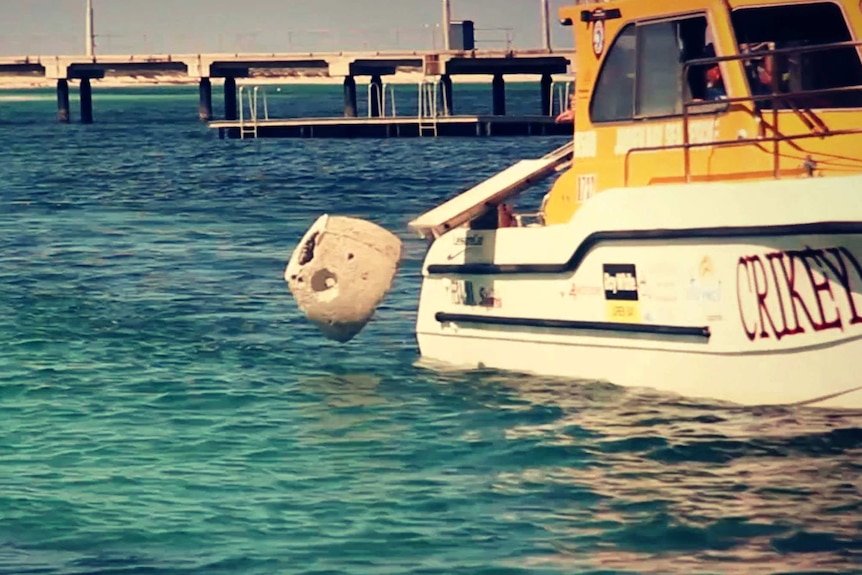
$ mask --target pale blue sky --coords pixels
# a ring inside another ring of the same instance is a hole
[[[432,34],[438,47],[441,43],[442,0],[94,0],[97,53],[177,53],[255,51],[288,51],[432,48]],[[84,0],[0,0],[0,55],[49,54],[80,54],[84,52]],[[452,20],[474,20],[476,28],[477,47],[498,48],[506,46],[507,41],[515,48],[541,47],[540,0],[451,0]],[[553,46],[572,46],[571,29],[562,28],[557,21],[557,11],[567,0],[549,0]]]

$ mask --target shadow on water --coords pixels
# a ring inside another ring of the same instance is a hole
[[[307,394],[311,394],[319,400],[318,404],[323,408],[343,409],[352,408],[378,407],[387,404],[390,400],[378,390],[383,379],[381,375],[370,373],[347,373],[341,374],[333,373],[324,375],[310,376],[300,376],[297,387]]]

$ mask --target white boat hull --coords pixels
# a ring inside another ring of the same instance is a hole
[[[513,338],[502,332],[471,334],[463,333],[459,336],[419,333],[418,340],[422,355],[466,368],[485,367],[546,376],[571,377],[588,381],[606,381],[627,387],[650,388],[689,397],[751,405],[776,405],[803,404],[824,407],[862,409],[862,390],[857,372],[850,368],[836,375],[832,365],[853,365],[858,363],[859,345],[838,345],[825,349],[798,351],[790,355],[766,354],[751,356],[728,356],[720,354],[691,354],[683,351],[627,348],[615,346],[613,341],[590,343],[531,340],[528,336]]]
[[[427,254],[416,336],[422,356],[462,367],[483,367],[602,381],[748,405],[804,404],[862,409],[862,297],[862,178],[856,177],[614,190],[593,197],[567,225],[482,231],[455,229],[436,240]]]

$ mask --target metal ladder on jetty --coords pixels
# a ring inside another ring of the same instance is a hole
[[[391,117],[395,117],[397,113],[394,86],[390,84],[384,83],[376,95],[376,100],[377,108],[380,113],[380,117],[387,117],[386,106],[388,102],[390,106]],[[367,116],[372,118],[372,103],[375,99],[375,95],[373,91],[374,84],[369,83],[367,89]]]
[[[438,124],[439,106],[440,82],[438,77],[431,80],[423,77],[418,86],[418,128],[420,137],[430,133],[433,137],[438,137]],[[445,101],[445,94],[443,94],[443,104],[444,110],[448,108]]]
[[[574,91],[574,79],[569,77],[563,77],[558,79],[554,79],[551,86],[551,100],[550,115],[555,116],[563,112],[569,108],[569,97]]]
[[[252,87],[243,85],[239,87],[239,126],[240,138],[244,139],[248,136],[256,139],[258,137],[259,117],[259,107],[262,103],[264,121],[269,119],[266,91],[259,86]],[[248,106],[248,121],[245,115],[246,99]]]

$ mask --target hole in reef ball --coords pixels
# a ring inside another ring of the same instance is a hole
[[[316,292],[322,292],[334,288],[337,284],[337,276],[326,268],[316,271],[310,280],[312,289]]]
[[[355,258],[353,257],[355,257],[353,253],[349,253],[348,256],[348,260],[351,260]]]

